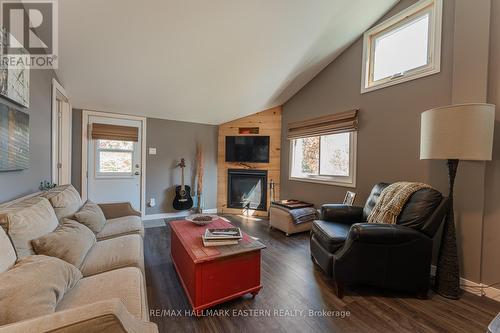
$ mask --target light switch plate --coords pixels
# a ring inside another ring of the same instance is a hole
[[[156,155],[157,151],[156,148],[149,148],[149,155]]]

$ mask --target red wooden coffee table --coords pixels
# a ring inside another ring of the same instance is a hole
[[[265,248],[263,244],[245,234],[238,245],[233,245],[213,247],[204,247],[201,238],[207,228],[221,228],[234,227],[227,220],[220,218],[205,226],[198,226],[188,221],[174,221],[170,223],[171,229],[171,255],[173,263],[193,310],[197,312],[202,310],[249,293],[256,296],[262,287],[260,281],[260,272],[261,250]]]

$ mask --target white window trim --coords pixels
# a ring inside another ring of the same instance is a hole
[[[394,16],[377,25],[364,33],[363,38],[363,56],[361,86],[361,93],[364,93],[391,86],[430,75],[435,74],[440,72],[441,60],[442,11],[442,0],[421,0]],[[413,69],[393,77],[382,79],[376,82],[370,81],[372,71],[371,64],[373,53],[372,42],[376,36],[387,30],[393,30],[407,23],[409,18],[426,9],[427,8],[431,13],[430,18],[429,41],[429,64],[425,66]]]
[[[121,152],[130,153],[134,154],[134,149],[131,150],[125,149],[114,149],[102,148],[102,149],[98,147],[98,140],[96,140],[94,145],[95,147],[94,152],[95,150],[95,155],[94,159],[95,163],[94,169],[95,177],[100,179],[109,178],[133,178],[134,174],[133,167],[131,172],[99,172],[100,160],[100,152]],[[134,141],[134,148],[136,144]]]
[[[292,176],[292,170],[294,154],[293,143],[294,140],[290,140],[289,161],[289,180],[294,181],[298,181],[312,183],[316,183],[337,186],[352,188],[356,188],[357,160],[357,132],[351,132],[350,139],[350,169],[349,176],[344,177],[342,176],[327,176],[311,175],[303,177],[297,177]]]

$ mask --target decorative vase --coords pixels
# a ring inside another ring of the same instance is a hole
[[[197,204],[196,213],[200,214],[203,213],[203,203],[204,205],[202,193],[198,193],[197,196]]]

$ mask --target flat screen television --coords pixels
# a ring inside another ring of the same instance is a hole
[[[226,162],[237,162],[260,163],[269,163],[269,150],[270,136],[226,136],[226,151],[225,158]]]

